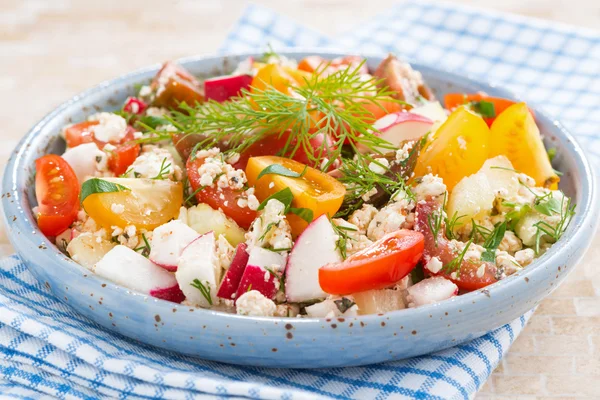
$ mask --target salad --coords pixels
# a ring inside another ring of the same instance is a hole
[[[73,260],[98,275],[130,289],[171,302],[251,316],[305,317],[336,317],[380,313],[439,302],[470,291],[482,289],[526,267],[561,238],[574,214],[575,206],[558,188],[560,173],[550,166],[556,150],[545,148],[534,115],[525,104],[480,93],[447,93],[440,104],[420,73],[391,54],[374,70],[369,70],[361,57],[350,56],[328,60],[313,55],[297,62],[270,51],[260,59],[247,58],[229,75],[200,80],[175,63],[167,62],[150,83],[139,87],[117,112],[99,112],[61,129],[67,147],[63,155],[48,154],[36,160],[35,188],[38,205],[33,210],[39,229]]]

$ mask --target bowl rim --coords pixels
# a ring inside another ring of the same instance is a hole
[[[595,200],[597,196],[596,175],[586,154],[574,136],[557,120],[548,116],[542,107],[533,106],[537,120],[543,120],[554,127],[556,135],[562,137],[568,145],[567,150],[581,172],[581,202],[577,204],[577,212],[564,236],[544,254],[522,270],[485,288],[466,293],[437,303],[387,312],[386,317],[401,315],[408,317],[430,313],[435,309],[440,310],[460,308],[464,309],[481,296],[500,296],[511,290],[518,279],[530,280],[543,275],[550,265],[560,265],[560,258],[569,241],[584,242],[585,226],[595,228],[598,224],[597,216],[600,205]],[[75,95],[52,110],[34,125],[23,137],[12,152],[6,166],[2,184],[3,218],[7,227],[11,224],[39,246],[51,245],[52,256],[40,251],[40,256],[54,258],[57,263],[65,262],[77,269],[90,279],[95,280],[109,289],[145,299],[149,296],[100,277],[63,254],[43,235],[32,218],[21,218],[10,222],[9,217],[27,212],[31,213],[31,208],[24,210],[20,205],[26,198],[20,199],[21,191],[25,188],[16,186],[17,178],[26,172],[19,162],[29,149],[28,145],[46,125],[83,99],[110,87],[136,78],[140,80],[143,75],[159,69],[162,64],[156,63],[101,82]],[[494,91],[499,96],[522,101],[523,96],[518,95],[494,81],[482,81],[470,74],[462,75],[445,68],[434,67],[406,58],[417,71],[427,71],[439,73],[453,82],[460,82],[479,87],[484,91]],[[329,57],[356,54],[333,48],[315,48],[294,47],[281,49],[278,53],[293,58],[307,53]],[[257,51],[216,53],[184,57],[172,61],[184,64],[208,60],[235,58],[240,59],[261,54]],[[215,316],[253,323],[261,321],[290,321],[285,317],[253,317],[206,309],[198,308],[194,314]],[[295,324],[321,324],[326,318],[303,318],[293,318]],[[189,307],[159,299],[151,298],[158,307]],[[349,318],[367,322],[378,318],[383,314],[368,314]],[[384,54],[362,52],[358,54],[367,59],[383,59]],[[8,194],[12,195],[14,202],[10,202]]]

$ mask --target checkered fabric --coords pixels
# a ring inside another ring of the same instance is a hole
[[[38,398],[44,394],[61,398],[92,399],[100,397],[181,399],[186,398],[242,398],[291,400],[328,398],[383,399],[419,398],[428,399],[469,399],[482,385],[526,323],[527,315],[481,338],[464,345],[430,355],[397,362],[364,367],[311,370],[278,370],[227,365],[188,357],[146,346],[109,332],[57,301],[45,287],[37,282],[17,256],[0,260],[0,389],[1,397]]]
[[[270,10],[255,6],[250,6],[222,47],[223,51],[247,51],[262,49],[269,43],[275,48],[287,46],[321,46],[371,54],[392,52],[404,58],[462,74],[481,80],[493,82],[510,89],[528,102],[556,117],[574,134],[596,162],[600,162],[600,33],[552,22],[493,12],[447,3],[416,0],[402,2],[349,32],[337,35],[335,39],[326,37]]]
[[[318,370],[275,370],[227,365],[191,358],[145,346],[109,332],[60,303],[36,281],[18,257],[14,256],[0,261],[0,398],[39,398],[50,397],[88,399],[107,397],[130,398],[207,398],[304,399],[332,398],[379,399],[470,399],[483,384],[523,328],[531,312],[505,326],[469,343],[433,354],[402,361],[365,367]],[[342,40],[335,42],[267,9],[251,5],[228,37],[222,49],[229,52],[262,49],[269,42],[275,48],[298,46],[307,47],[323,46],[345,48],[357,52],[392,51],[402,56],[468,73],[476,77],[499,81],[562,118],[592,152],[600,151],[594,148],[594,122],[599,122],[599,114],[594,112],[600,105],[600,35],[548,23],[443,4],[419,1],[401,3],[378,18],[347,34],[339,35]]]

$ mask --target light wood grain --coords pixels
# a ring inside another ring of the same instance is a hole
[[[0,0],[0,140],[0,164],[3,168],[8,154],[28,128],[55,106],[87,87],[145,65],[184,56],[215,51],[243,10],[245,2],[241,0],[152,1],[132,0],[81,1],[67,0]],[[600,251],[600,239],[596,238],[595,242],[582,263],[570,275],[567,282],[543,303],[500,366],[479,393],[478,399],[553,398],[581,397],[600,398],[600,272],[597,262]],[[254,2],[270,7],[328,35],[337,35],[382,12],[396,2],[391,0],[262,0]],[[485,2],[473,0],[462,0],[458,3],[542,18],[592,28],[600,28],[600,0],[489,0]],[[12,250],[4,229],[0,229],[0,255],[10,254]]]

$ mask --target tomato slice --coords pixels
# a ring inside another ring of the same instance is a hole
[[[42,157],[36,160],[36,175],[35,184],[36,196],[38,203],[38,226],[43,233],[48,236],[55,236],[67,229],[76,218],[79,207],[79,195],[80,187],[75,173],[68,163],[61,156],[50,154]]]
[[[127,170],[133,163],[138,156],[140,152],[140,145],[136,143],[128,143],[130,144],[119,145],[115,150],[111,151],[109,157],[108,161],[108,165],[111,171],[116,175],[120,175],[124,174]]]
[[[315,56],[309,56],[301,60],[298,64],[298,69],[301,70],[313,73],[316,71],[321,72],[324,76],[335,72],[341,69],[349,67],[355,69],[365,60],[359,56],[347,56],[333,59],[330,62],[319,56],[313,55]],[[368,69],[364,62],[358,72],[362,74],[368,74]],[[327,67],[324,66],[329,63]]]
[[[97,121],[85,121],[80,123],[74,124],[70,126],[65,129],[65,138],[68,147],[72,148],[77,146],[81,144],[93,142],[94,138],[93,133],[90,127],[100,123]]]
[[[342,262],[323,266],[319,271],[319,282],[321,287],[327,294],[344,295],[370,290],[383,289],[393,285],[410,273],[422,257],[424,246],[424,239],[421,233],[405,229],[390,233],[368,247],[352,255]]]
[[[493,104],[496,116],[494,117],[483,117],[484,120],[490,127],[498,115],[517,102],[507,99],[488,96],[483,93],[466,94],[464,93],[449,93],[444,96],[444,104],[447,109],[452,110],[458,107],[472,102],[476,102],[484,100]],[[529,111],[533,114],[532,110]]]
[[[251,85],[251,89],[255,90],[265,90],[269,88],[273,88],[280,92],[291,96],[293,92],[293,88],[304,84],[304,80],[300,79],[300,75],[295,75],[291,73],[291,71],[277,64],[267,64],[258,70],[256,75],[252,81]]]
[[[214,186],[204,188],[196,192],[195,196],[199,203],[205,203],[215,209],[221,209],[226,215],[234,220],[238,225],[244,229],[248,229],[257,216],[257,212],[247,207],[239,207],[238,200],[242,195],[242,191],[235,190],[231,188],[224,188],[220,189]],[[193,159],[189,158],[186,164],[186,168],[191,188],[194,192],[203,186],[200,183],[200,176],[198,170],[200,166],[204,163],[204,159],[200,158]]]
[[[464,107],[458,107],[433,135],[420,153],[415,169],[415,177],[423,176],[429,173],[440,176],[450,192],[463,177],[476,173],[488,158],[489,152],[490,130],[480,116],[475,114]]]
[[[178,215],[183,199],[183,187],[181,183],[168,180],[129,178],[100,178],[107,181],[124,186],[129,189],[117,192],[95,193],[86,197],[82,204],[87,213],[99,224],[105,227],[117,226],[123,228],[129,225],[134,225],[139,229],[146,229],[151,230],[167,222]]]
[[[471,259],[463,260],[460,265],[455,267],[451,270],[446,267],[459,256],[459,252],[454,249],[445,235],[445,223],[442,221],[436,239],[428,222],[433,214],[439,214],[441,212],[439,204],[434,199],[428,199],[418,203],[416,209],[416,230],[423,234],[425,243],[424,254],[424,260],[426,263],[433,257],[437,257],[444,267],[439,271],[427,271],[433,275],[440,275],[452,281],[462,290],[470,291],[480,289],[497,281],[496,276],[497,268],[493,263]]]
[[[251,157],[245,170],[249,185],[255,187],[255,195],[261,202],[273,194],[287,188],[291,190],[294,196],[292,207],[297,208],[306,208],[312,210],[314,219],[324,214],[332,216],[338,211],[342,203],[346,190],[344,186],[334,178],[322,172],[291,159],[274,156]],[[300,178],[295,178],[272,174],[265,175],[258,179],[258,175],[267,167],[274,164],[279,164],[290,170],[299,174],[305,171],[304,175]],[[307,222],[294,214],[288,214],[287,218],[291,226],[293,235],[297,236],[307,227]]]
[[[185,102],[188,106],[193,106],[197,103],[203,103],[204,99],[204,94],[201,86],[197,79],[182,67],[172,62],[166,62],[151,83],[151,89],[157,92],[153,104],[158,107],[177,108],[181,102]]]

